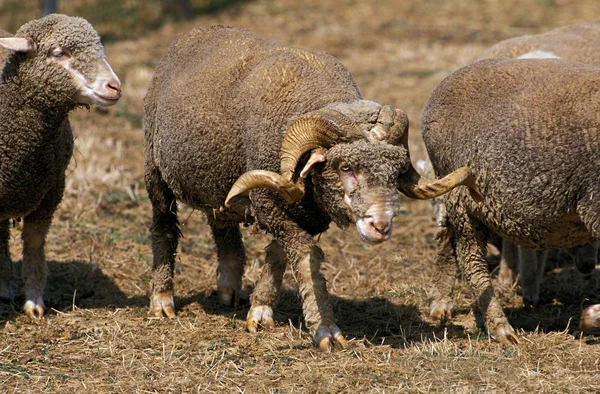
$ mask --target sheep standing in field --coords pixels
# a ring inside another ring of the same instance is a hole
[[[153,209],[152,239],[153,267],[151,310],[156,316],[174,317],[173,270],[179,235],[176,199],[206,213],[216,245],[218,258],[217,290],[223,304],[238,303],[246,257],[238,224],[254,222],[274,238],[268,247],[262,273],[252,295],[247,321],[249,331],[257,331],[258,325],[273,326],[273,309],[287,262],[292,267],[302,297],[305,322],[316,343],[325,350],[336,344],[345,346],[344,337],[336,326],[320,266],[325,257],[313,236],[324,232],[332,221],[343,228],[354,222],[363,240],[374,244],[389,239],[399,202],[398,189],[413,198],[430,198],[472,180],[467,169],[461,169],[442,180],[429,184],[423,181],[412,167],[407,149],[408,121],[403,111],[363,100],[351,75],[335,58],[323,53],[288,47],[246,30],[220,26],[195,28],[173,42],[159,63],[145,99],[145,181]]]
[[[445,199],[446,217],[441,227],[437,260],[438,276],[435,281],[438,292],[430,310],[434,318],[445,318],[451,315],[451,295],[457,263],[471,286],[478,306],[482,312],[490,335],[497,340],[517,341],[514,331],[508,322],[494,293],[485,259],[488,236],[492,232],[520,246],[532,249],[568,248],[593,242],[600,237],[600,207],[598,175],[600,171],[600,114],[597,109],[600,98],[600,67],[557,59],[506,60],[482,60],[459,70],[441,82],[431,95],[422,115],[422,135],[436,174],[443,175],[463,166],[469,166],[484,198],[481,202],[472,201],[461,189],[453,190]],[[599,323],[597,306],[585,310],[582,320],[583,329]]]
[[[600,22],[593,23],[581,23],[565,26],[542,34],[517,37],[503,41],[491,47],[482,54],[479,59],[495,58],[542,59],[561,58],[567,60],[591,64],[600,65]],[[504,286],[511,286],[517,273],[520,273],[521,292],[526,305],[535,305],[539,300],[539,292],[549,251],[543,250],[536,251],[514,245],[509,240],[503,240],[501,249],[502,255],[498,277],[498,282]],[[578,270],[585,274],[592,272],[596,265],[598,254],[598,241],[591,244],[568,249]]]
[[[31,317],[41,317],[44,313],[43,291],[47,275],[44,250],[45,239],[55,210],[62,198],[65,181],[65,171],[73,151],[73,138],[68,119],[68,113],[78,106],[97,105],[106,106],[115,104],[121,95],[120,82],[107,62],[98,34],[88,22],[81,18],[54,14],[32,21],[22,26],[14,36],[0,38],[0,46],[10,52],[1,56],[4,60],[0,85],[0,297],[12,300],[12,266],[9,249],[9,219],[23,217],[23,267],[22,272],[26,301],[24,307],[25,313]]]

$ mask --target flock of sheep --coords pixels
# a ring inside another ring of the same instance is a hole
[[[348,345],[335,321],[320,266],[326,257],[314,238],[332,223],[344,228],[354,223],[363,241],[377,244],[390,239],[393,219],[399,209],[400,193],[416,199],[435,199],[438,230],[436,292],[430,314],[441,321],[451,317],[453,284],[459,267],[470,285],[490,335],[498,341],[518,341],[495,295],[485,259],[488,241],[502,244],[504,282],[511,282],[518,271],[526,304],[538,301],[547,249],[570,248],[581,272],[590,272],[595,266],[600,235],[600,105],[600,23],[572,25],[536,36],[527,36],[499,43],[482,55],[481,60],[450,75],[434,90],[422,114],[422,133],[437,181],[424,179],[413,167],[408,148],[408,118],[402,110],[364,99],[347,69],[329,54],[286,46],[246,30],[223,26],[197,27],[173,42],[158,65],[144,101],[145,183],[152,206],[153,272],[150,313],[175,317],[173,274],[180,232],[177,214],[177,200],[206,213],[218,254],[217,290],[223,304],[238,303],[246,258],[239,225],[252,223],[272,236],[258,283],[252,292],[246,327],[252,332],[274,325],[273,311],[287,263],[299,284],[305,322],[317,346],[325,350]],[[0,30],[2,76],[0,84],[0,298],[12,299],[12,266],[8,245],[10,218],[23,218],[23,277],[26,314],[36,319],[44,315],[43,291],[47,274],[43,247],[53,214],[62,197],[66,170],[74,145],[67,114],[79,106],[114,105],[121,96],[121,83],[107,62],[98,34],[85,19],[55,14],[23,25],[14,36]],[[581,323],[583,329],[600,326],[600,306],[585,309]]]

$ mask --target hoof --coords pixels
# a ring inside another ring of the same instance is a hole
[[[240,292],[230,287],[220,287],[216,290],[221,304],[225,306],[231,306],[235,307],[239,306],[239,294]]]
[[[600,327],[600,304],[596,304],[589,307],[585,309],[582,313],[580,324],[581,331],[586,331],[595,328]]]
[[[313,338],[315,343],[321,351],[329,352],[337,348],[344,349],[348,348],[348,344],[340,330],[335,324],[325,325],[321,324],[317,330]]]
[[[42,297],[37,297],[37,300],[27,300],[24,306],[24,311],[26,315],[33,319],[39,319],[43,317],[46,309]]]
[[[163,314],[170,319],[176,318],[174,303],[172,291],[165,291],[163,292],[159,292],[152,294],[151,298],[150,313],[156,317],[163,317]]]
[[[495,341],[500,343],[507,344],[511,344],[515,345],[519,344],[519,341],[512,326],[504,319],[499,319],[499,321],[489,324],[488,323],[489,333],[490,337]]]
[[[453,303],[448,301],[441,300],[437,301],[433,300],[431,304],[430,309],[430,317],[435,320],[441,322],[439,323],[443,325],[447,323],[452,317]]]
[[[247,318],[247,330],[252,333],[257,333],[259,326],[269,329],[274,328],[273,312],[272,308],[268,306],[256,306],[258,307],[253,307],[249,310]]]

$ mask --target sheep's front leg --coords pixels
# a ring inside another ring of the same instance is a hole
[[[318,345],[321,350],[328,350],[337,344],[343,348],[347,348],[347,343],[340,330],[334,323],[333,312],[326,287],[326,283],[325,279],[320,271],[321,264],[324,260],[324,255],[321,249],[316,245],[311,245],[310,250],[306,253],[290,258],[292,268],[299,283],[299,288],[303,301],[303,309],[305,322],[313,337],[314,342]],[[298,252],[295,249],[289,252],[292,256]]]
[[[32,318],[39,318],[43,317],[45,310],[45,305],[43,299],[43,293],[46,283],[48,271],[46,264],[44,247],[45,241],[51,222],[51,218],[43,218],[38,221],[36,217],[29,216],[24,218],[24,222],[22,235],[23,247],[23,256],[22,275],[26,301],[24,306],[24,310],[27,315]]]
[[[246,260],[244,247],[241,234],[238,226],[234,226],[221,228],[211,223],[211,228],[217,249],[218,260],[217,277],[217,290],[220,300],[223,305],[239,305],[239,298],[241,290],[244,267]]]
[[[270,328],[274,327],[273,312],[273,308],[276,302],[281,287],[282,279],[286,265],[286,259],[285,254],[281,245],[277,240],[273,240],[266,248],[266,256],[265,261],[261,268],[261,274],[251,297],[251,307],[248,313],[247,320],[247,327],[248,331],[255,333],[260,325],[266,328]]]
[[[162,179],[159,171],[147,165],[145,177],[147,191],[152,205],[152,224],[151,228],[153,263],[153,271],[150,313],[158,317],[165,315],[170,318],[175,318],[175,309],[173,295],[173,273],[176,254],[180,233],[177,216],[177,203],[173,193]]]
[[[273,235],[278,245],[272,243],[267,251],[266,267],[261,276],[251,299],[252,305],[248,317],[248,329],[253,332],[261,321],[264,325],[272,325],[272,308],[279,289],[286,260],[291,265],[295,278],[298,282],[303,302],[303,310],[306,325],[316,344],[322,349],[329,349],[336,344],[342,347],[348,346],[341,332],[334,322],[332,309],[326,287],[326,282],[320,271],[320,266],[324,259],[324,254],[310,235],[302,229],[275,204],[271,193],[256,190],[252,192],[251,197],[259,224]]]
[[[518,343],[518,339],[507,319],[495,294],[486,262],[487,242],[478,224],[466,215],[457,218],[452,224],[455,229],[456,251],[458,263],[472,290],[478,306],[485,318],[486,326],[490,336],[496,341]]]
[[[12,282],[13,271],[12,270],[12,262],[10,258],[10,254],[8,242],[10,234],[9,224],[9,220],[0,221],[0,299],[12,301],[13,297]]]

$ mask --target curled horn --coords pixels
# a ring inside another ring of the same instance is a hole
[[[459,185],[463,185],[467,186],[473,199],[481,202],[483,198],[475,183],[474,178],[469,167],[462,167],[440,179],[435,181],[430,181],[425,179],[420,176],[411,164],[407,173],[403,174],[402,178],[407,177],[409,181],[399,182],[399,189],[406,195],[411,198],[418,199],[429,199],[437,197],[450,191]]]
[[[473,199],[481,202],[483,198],[476,184],[470,168],[466,167],[462,167],[447,175],[441,179],[433,181],[428,180],[422,177],[415,169],[410,161],[410,151],[408,145],[408,118],[404,112],[389,106],[385,106],[381,108],[376,125],[369,131],[370,139],[377,139],[395,145],[401,145],[405,147],[408,153],[409,167],[407,171],[400,176],[398,185],[401,192],[411,198],[418,199],[429,199],[437,197],[450,191],[459,185],[463,185],[467,186]]]
[[[395,108],[389,105],[386,105],[381,108],[375,125],[369,131],[367,137],[370,141],[376,140],[386,142],[393,145],[402,145],[407,148],[408,129],[409,123],[407,115],[401,110]]]
[[[351,120],[338,111],[330,110],[317,110],[299,118],[289,127],[283,139],[280,154],[281,158],[280,165],[280,174],[262,170],[255,170],[244,173],[236,181],[229,192],[224,205],[229,208],[232,198],[238,195],[247,193],[256,188],[266,188],[277,191],[289,202],[296,202],[304,196],[304,183],[301,177],[296,176],[296,167],[304,154],[318,148],[329,148],[339,142],[362,138],[362,132]]]

